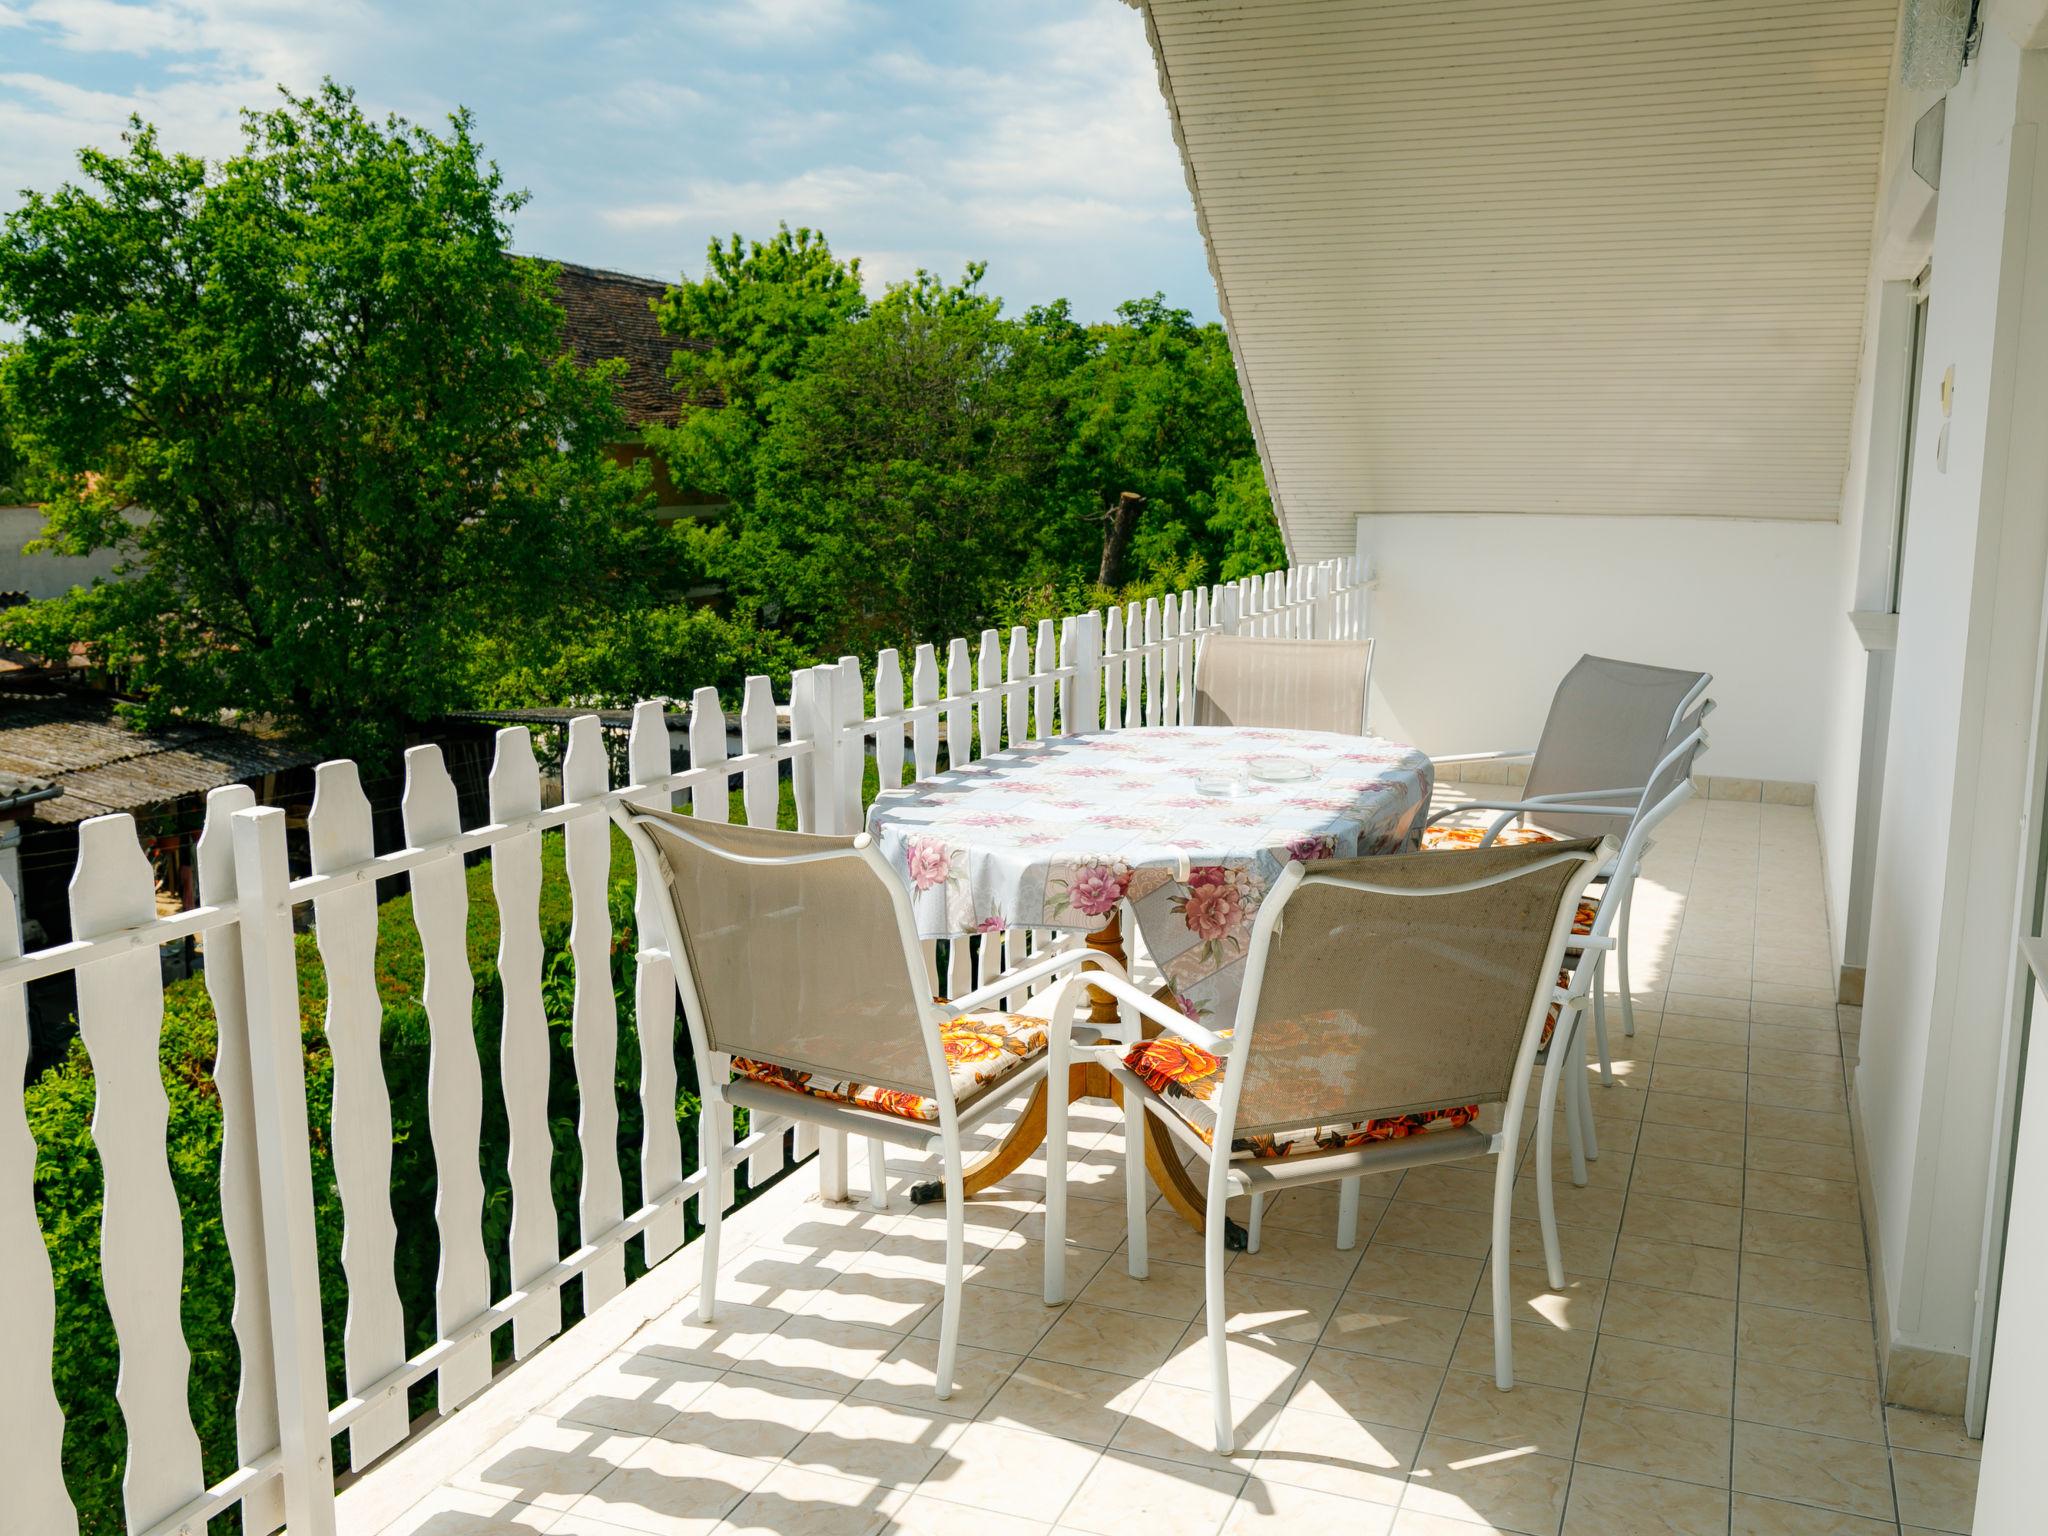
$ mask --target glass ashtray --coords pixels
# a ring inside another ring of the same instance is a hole
[[[1216,798],[1235,798],[1245,793],[1246,785],[1241,775],[1211,772],[1198,775],[1195,782],[1196,791],[1205,796]]]
[[[1315,777],[1314,765],[1304,758],[1282,755],[1270,755],[1250,759],[1247,766],[1251,777],[1262,782],[1285,783],[1305,781]]]

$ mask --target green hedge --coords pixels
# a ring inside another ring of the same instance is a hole
[[[27,1087],[27,1113],[38,1148],[37,1202],[52,1261],[57,1301],[55,1379],[66,1418],[65,1470],[86,1536],[112,1536],[124,1529],[119,1488],[126,1440],[113,1388],[120,1364],[100,1278],[101,1166],[90,1138],[93,1074],[82,1044],[74,1040],[66,1057]],[[217,1029],[202,978],[169,985],[160,1055],[169,1103],[169,1162],[184,1215],[183,1322],[193,1352],[189,1397],[210,1483],[234,1471],[239,1358],[232,1327],[233,1279],[219,1210],[220,1114],[212,1077]],[[384,1066],[393,1115],[392,1199],[398,1234],[397,1277],[412,1352],[433,1343],[433,1287],[438,1254],[434,1216],[435,1175],[427,1122],[428,1025],[421,1001],[423,965],[408,895],[380,906],[377,954]],[[570,1031],[573,967],[567,950],[570,912],[559,833],[544,838],[542,892],[543,992],[551,1043],[549,1115],[554,1141],[553,1186],[564,1252],[575,1246],[580,1161]],[[512,1206],[505,1172],[506,1124],[496,1076],[502,999],[496,967],[498,924],[487,862],[469,869],[468,951],[475,984],[474,1026],[486,1083],[482,1147],[485,1240],[495,1296],[510,1290],[507,1242]],[[314,937],[296,938],[330,1398],[344,1397],[341,1352],[346,1301],[340,1266],[342,1217],[329,1146],[332,1076],[323,1027],[325,985]],[[613,931],[611,974],[621,1023],[617,1072],[618,1154],[629,1208],[637,1202],[641,1132],[638,1038],[633,1023],[635,933],[629,849],[615,828],[609,904]],[[695,1166],[697,1096],[686,1036],[679,1021],[676,1040],[686,1170]],[[582,1315],[575,1283],[564,1294],[564,1323]],[[628,1245],[628,1278],[643,1272],[638,1242]],[[431,1386],[413,1393],[415,1414],[432,1405]],[[510,1329],[502,1329],[496,1345],[502,1362],[510,1348]],[[346,1438],[336,1441],[337,1467],[345,1466]],[[792,823],[784,785],[784,821]]]

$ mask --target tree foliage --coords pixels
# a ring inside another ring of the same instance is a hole
[[[1155,296],[1121,305],[1115,322],[1083,325],[1063,300],[1008,318],[977,263],[951,283],[925,271],[869,300],[860,294],[858,264],[835,257],[822,234],[784,227],[768,242],[713,242],[702,278],[684,278],[658,309],[666,329],[710,348],[679,354],[674,377],[687,402],[677,426],[647,432],[675,479],[728,499],[727,511],[691,537],[705,574],[806,651],[818,657],[970,632],[1059,596],[1089,601],[1109,514],[1127,492],[1143,498],[1143,514],[1125,566],[1128,586],[1211,580],[1268,568],[1281,550],[1224,331]]]
[[[464,113],[440,136],[395,118],[377,124],[331,82],[320,93],[244,117],[242,152],[216,166],[162,149],[154,130],[136,119],[120,154],[80,151],[85,183],[30,196],[0,227],[0,317],[22,328],[0,375],[19,448],[47,489],[47,546],[62,553],[121,550],[126,578],[21,613],[10,622],[27,644],[83,638],[145,698],[151,713],[257,711],[341,749],[381,746],[397,727],[463,702],[455,654],[474,637],[617,597],[654,536],[643,487],[601,452],[624,434],[608,366],[586,371],[564,357],[551,268],[506,259],[507,220],[523,201],[483,157]]]

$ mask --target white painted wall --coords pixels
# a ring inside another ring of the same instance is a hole
[[[1439,753],[1533,747],[1558,680],[1584,652],[1713,671],[1719,708],[1709,721],[1711,747],[1701,771],[1715,775],[1813,782],[1820,769],[1833,643],[1844,629],[1835,591],[1840,532],[1834,523],[1647,517],[1435,514],[1361,516],[1356,545],[1380,576],[1370,612],[1375,641],[1373,729]]]
[[[59,596],[73,588],[112,576],[119,557],[110,551],[84,557],[24,553],[24,546],[43,533],[43,517],[39,508],[31,506],[0,506],[0,591],[24,591],[36,599]]]
[[[2048,187],[2042,183],[2041,108],[2048,100],[2048,61],[1990,29],[1977,60],[1949,95],[1923,389],[1930,403],[1919,426],[1883,801],[1857,1094],[1873,1195],[1879,1274],[1889,1306],[1892,1343],[1960,1357],[1970,1348],[2008,991],[2014,982],[2013,921],[2025,845],[2022,824],[2048,546],[2048,271]],[[1955,385],[1945,469],[1937,458],[1941,379],[1953,366]]]

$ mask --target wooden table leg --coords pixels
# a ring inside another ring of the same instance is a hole
[[[1023,1164],[1044,1144],[1047,1128],[1047,1084],[1041,1083],[1005,1139],[963,1172],[963,1189],[968,1198],[998,1183]],[[1206,1193],[1189,1174],[1172,1134],[1156,1117],[1147,1116],[1144,1156],[1149,1174],[1170,1205],[1199,1232],[1205,1227]],[[1093,1097],[1122,1104],[1122,1087],[1107,1070],[1091,1062],[1072,1065],[1066,1089],[1069,1103]],[[1087,936],[1086,944],[1122,965],[1127,962],[1119,912],[1101,929]],[[1090,988],[1090,1022],[1099,1025],[1116,1025],[1120,1016],[1115,998],[1100,989]],[[913,1187],[912,1198],[915,1203],[933,1203],[943,1199],[943,1186],[936,1180]],[[1236,1222],[1228,1223],[1226,1245],[1233,1250],[1245,1247],[1246,1235]]]

